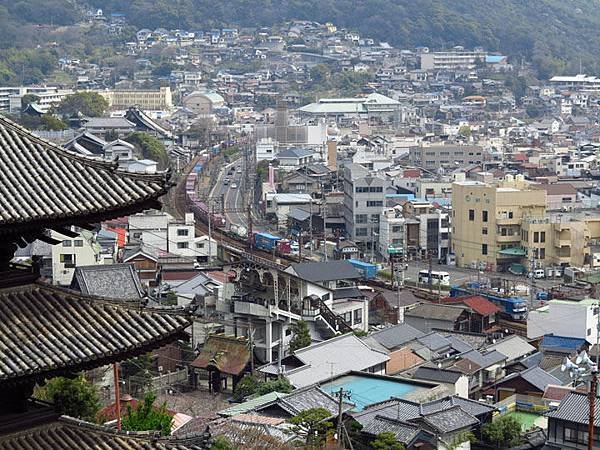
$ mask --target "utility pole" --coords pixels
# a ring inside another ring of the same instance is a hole
[[[249,202],[247,208],[248,233],[248,242],[249,250],[250,254],[252,254],[253,246],[253,232],[252,211],[252,207],[251,202]]]
[[[280,332],[279,335],[279,339],[278,360],[278,377],[282,377],[282,357],[284,349],[283,340],[283,322],[281,322],[279,328]]]
[[[254,333],[252,323],[252,319],[250,316],[248,320],[249,322],[249,334],[250,354],[251,372],[253,375],[254,371],[254,344],[253,335]]]
[[[310,257],[312,260],[313,252],[313,221],[312,217],[313,213],[312,212],[312,197],[311,195],[309,206],[310,215],[309,220],[309,226],[310,246],[309,251]]]
[[[431,294],[432,290],[432,256],[430,251],[428,251],[428,279],[429,291]]]
[[[535,290],[535,254],[537,250],[536,248],[530,248],[529,272],[530,281],[529,286],[529,309],[531,312],[534,308]]]
[[[113,370],[115,389],[116,420],[117,420],[116,426],[119,431],[121,430],[121,415],[120,394],[119,367],[116,361],[113,365]]]
[[[212,226],[213,210],[212,205],[213,205],[210,199],[208,201],[209,205],[208,226],[208,235],[209,239],[208,246],[208,261],[209,265],[211,264],[212,254]]]
[[[338,395],[338,415],[337,428],[336,430],[338,442],[341,447],[342,440],[341,436],[342,428],[342,424],[343,404],[344,392],[343,388],[340,388]]]
[[[588,436],[588,450],[593,450],[594,431],[595,411],[595,405],[597,393],[597,380],[598,370],[597,366],[592,366],[591,371],[591,376],[589,396],[589,413]]]

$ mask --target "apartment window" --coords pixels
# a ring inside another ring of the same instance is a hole
[[[545,243],[545,234],[546,236],[545,232],[540,232],[540,243]]]
[[[511,219],[513,218],[513,213],[514,212],[510,211],[508,213],[508,218]]]
[[[64,264],[66,269],[67,268],[72,268],[76,267],[76,255],[72,254],[60,254],[60,262]]]
[[[355,190],[357,194],[358,193],[365,193],[369,192],[369,188],[367,187],[357,186]]]
[[[380,186],[376,187],[371,187],[369,188],[369,192],[374,193],[381,193],[383,192],[383,188]]]
[[[354,311],[354,324],[358,324],[362,323],[362,309],[358,309]]]
[[[197,243],[196,246],[196,248],[200,249],[204,249],[205,244],[203,243]]]
[[[177,236],[188,236],[188,229],[177,229]]]
[[[482,213],[482,221],[484,222],[488,222],[488,212],[487,210],[483,210]]]
[[[535,243],[539,243],[539,232],[534,232],[533,235],[533,242]]]
[[[398,233],[402,231],[402,226],[393,226],[392,228],[392,232],[394,233]]]
[[[486,244],[482,244],[481,249],[482,256],[483,255],[487,255],[488,253],[488,245]]]
[[[355,217],[355,223],[357,223],[362,224],[367,223],[368,217],[368,215],[366,214],[357,214]]]
[[[177,244],[177,248],[180,249],[187,249],[188,247],[188,242],[178,242]]]
[[[355,232],[356,236],[367,236],[368,232],[367,228],[356,228]]]
[[[77,247],[83,247],[83,240],[74,240],[74,246]]]
[[[70,240],[63,240],[62,243],[62,247],[71,247],[72,245],[72,241]]]
[[[487,235],[488,233],[488,229],[485,227],[482,228],[482,233],[483,235]]]
[[[351,324],[352,316],[352,312],[348,312],[343,314],[343,319],[347,324]]]
[[[587,336],[591,336],[592,329],[590,328],[588,328],[587,331]]]
[[[379,215],[377,214],[372,214],[370,219],[371,223],[379,223]]]
[[[539,248],[538,251],[538,259],[545,259],[545,248]]]
[[[470,209],[468,213],[469,222],[470,221],[474,221],[475,213],[473,209]]]
[[[383,205],[383,201],[367,201],[366,204],[367,207],[382,207]]]

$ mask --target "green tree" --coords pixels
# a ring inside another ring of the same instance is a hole
[[[229,439],[224,436],[217,436],[214,440],[212,446],[211,444],[210,450],[235,450],[234,446]]]
[[[158,162],[160,168],[167,168],[169,164],[169,158],[165,148],[161,141],[160,141],[155,137],[145,132],[134,132],[125,139],[128,142],[135,145],[141,153],[143,157]]]
[[[171,433],[172,417],[168,414],[165,402],[158,408],[154,407],[156,396],[152,393],[147,393],[141,405],[140,403],[134,411],[128,404],[126,414],[122,420],[122,426],[124,430],[133,431],[160,431],[161,435],[165,436]]]
[[[253,376],[248,374],[243,377],[237,384],[234,390],[233,397],[234,401],[242,401],[248,397],[255,395],[260,396],[271,392],[288,393],[292,391],[293,387],[286,378],[282,377],[272,380],[266,382],[262,382]]]
[[[50,114],[45,114],[41,116],[41,124],[44,129],[51,131],[60,131],[64,130],[68,128],[67,124],[58,118]]]
[[[93,421],[100,406],[97,392],[95,387],[86,380],[82,375],[72,379],[61,377],[57,377],[48,381],[45,386],[37,390],[36,395],[39,398],[53,403],[55,409],[58,413],[85,420]]]
[[[254,394],[258,388],[259,382],[253,375],[247,374],[236,384],[233,395],[233,399],[236,401],[242,401],[246,398]]]
[[[322,407],[318,407],[305,410],[294,416],[287,421],[292,424],[294,432],[305,439],[306,444],[311,445],[318,445],[323,441],[327,431],[332,428],[332,423],[326,420],[331,417],[331,413],[326,409]]]
[[[464,125],[460,127],[458,133],[462,136],[468,138],[471,136],[471,129],[468,125]]]
[[[291,352],[294,352],[299,349],[304,348],[311,345],[312,341],[307,323],[302,320],[300,320],[292,326],[293,337],[290,342],[289,347]]]
[[[485,442],[491,445],[495,445],[497,449],[506,448],[513,446],[518,445],[521,439],[521,434],[522,426],[519,420],[512,416],[505,415],[494,421],[486,424],[482,428],[482,437]]]
[[[328,82],[331,76],[331,71],[327,65],[323,64],[318,64],[310,69],[310,78],[314,84],[324,84]]]
[[[527,80],[522,76],[514,76],[509,78],[505,81],[505,85],[510,89],[513,95],[518,106],[522,104],[522,98],[526,95],[527,89]]]
[[[472,443],[476,441],[476,436],[471,432],[466,431],[458,434],[454,437],[447,447],[450,450],[455,450],[460,447],[463,443],[468,442]]]
[[[32,94],[26,94],[21,97],[21,111],[23,111],[32,103],[37,103],[40,101],[40,97],[36,95]]]
[[[264,395],[271,392],[286,393],[292,393],[293,387],[289,381],[284,377],[279,377],[279,378],[258,384],[255,394],[260,395]]]
[[[72,116],[79,113],[89,117],[97,117],[102,116],[108,107],[108,103],[106,99],[96,92],[78,92],[67,96],[61,101],[58,107],[58,112],[65,116]]]
[[[391,432],[383,432],[378,434],[375,440],[371,441],[370,446],[377,450],[405,450],[405,446],[398,442],[397,442],[395,434]]]

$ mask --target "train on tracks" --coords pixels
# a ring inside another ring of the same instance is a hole
[[[248,237],[249,231],[245,226],[229,222],[225,215],[213,209],[198,195],[197,184],[199,180],[206,172],[213,161],[220,156],[221,152],[227,147],[228,143],[222,143],[200,153],[193,167],[187,175],[185,182],[185,202],[188,209],[194,214],[196,221],[211,226],[214,232],[225,236],[243,245],[267,252],[274,256],[291,257],[291,246],[286,239],[265,233],[252,233]],[[269,238],[265,239],[268,234]]]

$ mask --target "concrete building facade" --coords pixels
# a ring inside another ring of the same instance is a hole
[[[477,181],[467,181],[455,182],[452,186],[452,250],[456,257],[457,266],[492,270],[506,270],[513,262],[521,262],[524,252],[521,246],[521,230],[524,217],[544,217],[546,212],[546,191],[531,188],[531,183],[525,180],[521,174],[515,177],[509,176],[497,184],[485,183]],[[522,249],[507,252],[501,253],[509,249]]]
[[[363,250],[374,250],[378,242],[376,238],[379,231],[379,223],[381,212],[385,205],[385,195],[388,182],[383,177],[371,173],[361,165],[355,164],[349,164],[344,167],[343,177],[344,181],[344,219],[348,238],[359,245]]]

